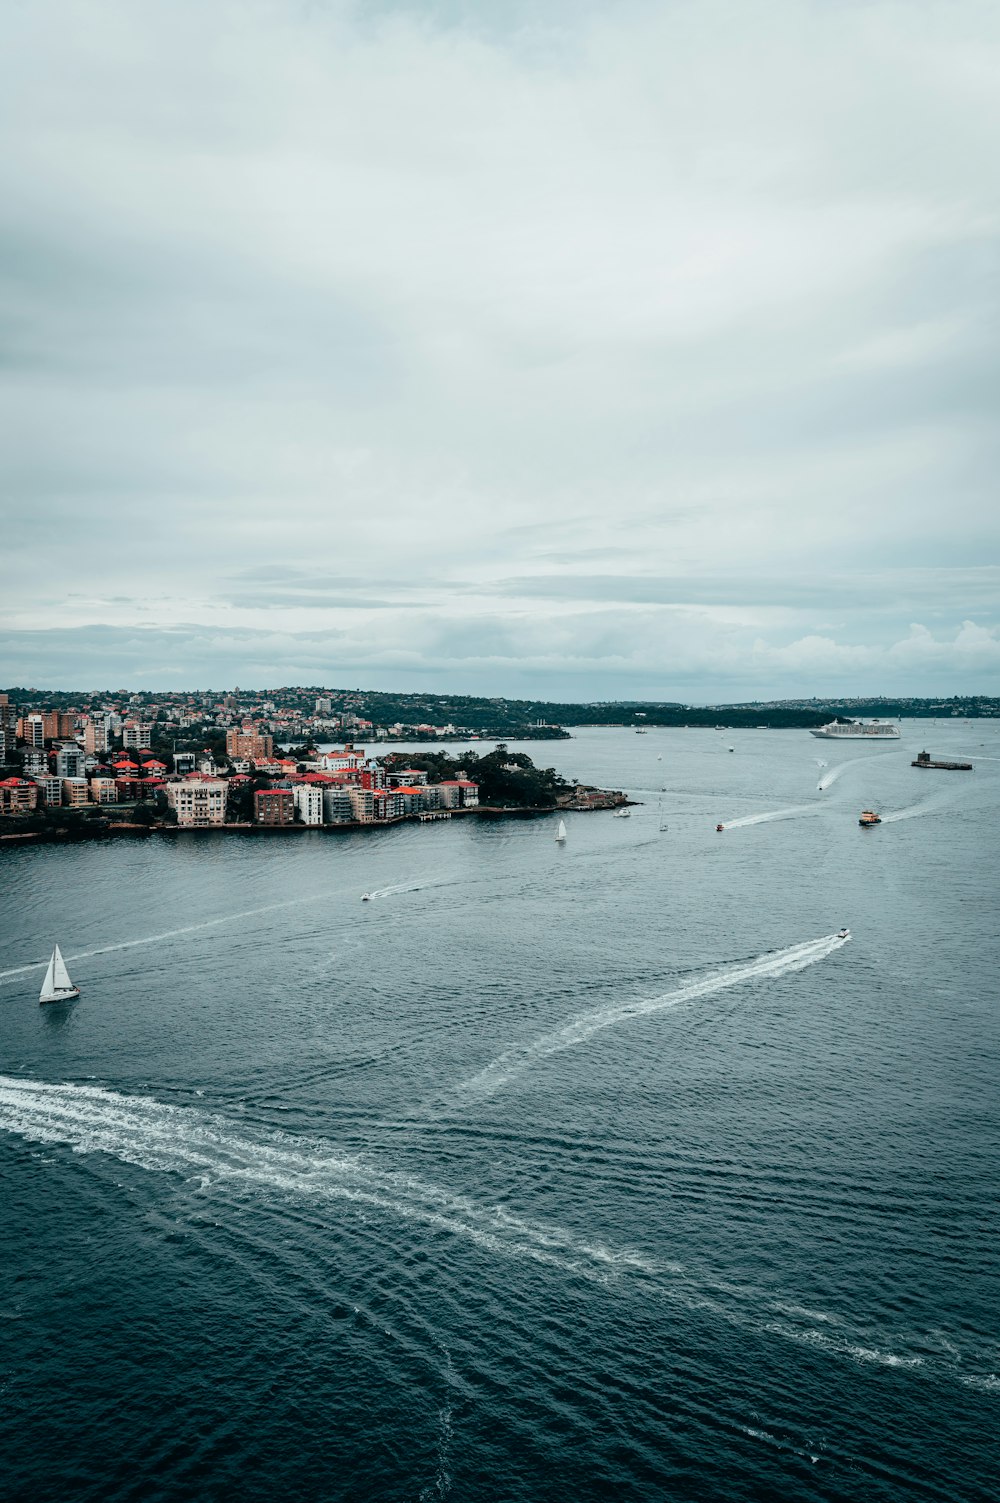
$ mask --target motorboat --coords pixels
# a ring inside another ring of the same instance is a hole
[[[837,934],[837,938],[844,940],[850,938],[850,930],[846,927],[842,927]]]
[[[859,818],[859,825],[862,827],[871,827],[881,823],[881,816],[875,811],[869,809],[863,810]]]
[[[361,902],[367,902],[372,901],[374,894],[365,892],[361,896]]]
[[[624,807],[616,810],[613,816],[615,818],[629,818],[631,813],[631,809]]]
[[[724,826],[722,823],[718,823],[716,827],[716,832],[724,832]]]

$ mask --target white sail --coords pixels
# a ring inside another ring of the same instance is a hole
[[[56,994],[54,982],[54,975],[56,956],[56,951],[54,950],[47,969],[40,993],[40,1000],[43,1001],[55,997]]]
[[[560,820],[555,839],[560,842],[565,841],[567,837],[567,833],[565,824],[563,820]]]
[[[74,986],[58,945],[56,945],[53,953],[54,967],[54,982],[57,990],[73,990]]]

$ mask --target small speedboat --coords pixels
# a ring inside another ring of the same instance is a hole
[[[361,897],[361,902],[367,902],[372,901],[373,897],[373,893],[363,893]]]
[[[631,813],[630,808],[624,807],[616,810],[613,817],[618,818],[629,818]]]
[[[871,827],[881,823],[881,816],[872,809],[863,810],[859,818],[859,825],[862,827]]]
[[[850,930],[846,927],[842,927],[837,934],[837,938],[842,939],[846,939],[850,938]]]
[[[722,823],[718,823],[716,827],[716,832],[724,832],[724,826]]]

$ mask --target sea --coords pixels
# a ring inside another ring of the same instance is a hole
[[[864,746],[820,741],[798,730],[580,729],[566,742],[511,744],[569,777],[630,793],[632,814],[569,813],[565,845],[555,842],[557,818],[469,819],[343,834],[187,835],[0,850],[0,1492],[7,1503],[265,1503],[678,1500],[995,1500],[1000,1494],[1000,1034],[997,864],[1000,722],[904,722],[901,742]],[[74,1003],[39,1008],[38,987],[55,941],[83,995]],[[969,757],[973,772],[916,771],[909,762],[925,745],[934,756]],[[863,807],[882,812],[878,828],[858,827]]]

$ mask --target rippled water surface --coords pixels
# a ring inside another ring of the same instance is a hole
[[[133,1500],[948,1499],[995,1499],[1000,1405],[996,837],[1000,794],[1000,726],[910,724],[895,747],[845,748],[798,732],[594,731],[525,749],[580,780],[628,788],[641,803],[630,817],[567,815],[568,843],[556,846],[553,820],[446,823],[353,835],[204,836],[4,851],[0,1018],[0,1488],[9,1499]],[[57,939],[84,994],[75,1005],[38,1008],[42,963]],[[917,772],[908,763],[925,742],[936,755],[972,755],[974,773]],[[860,831],[856,815],[869,804],[885,816],[879,829]]]

